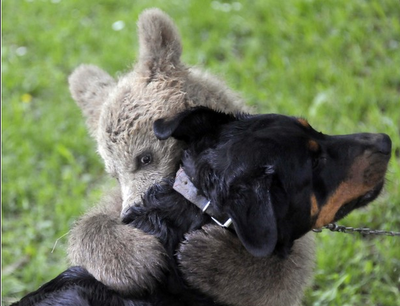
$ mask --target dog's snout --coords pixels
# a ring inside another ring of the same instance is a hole
[[[354,134],[354,140],[370,149],[372,149],[374,152],[379,153],[386,155],[390,155],[392,147],[392,143],[390,138],[387,134],[379,133],[375,134],[371,133],[364,133],[360,134]]]
[[[383,154],[388,155],[391,153],[392,143],[390,137],[386,134],[377,134],[376,145],[377,148],[379,152]]]

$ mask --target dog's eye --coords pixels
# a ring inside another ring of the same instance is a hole
[[[323,165],[326,161],[326,157],[324,156],[314,156],[312,159],[312,169],[314,170],[318,168]]]
[[[138,157],[141,166],[143,166],[151,164],[153,160],[152,155],[150,153],[146,153],[146,154],[139,156],[139,159]]]
[[[312,160],[312,168],[315,169],[319,166],[320,162],[320,161],[319,157],[314,157]]]

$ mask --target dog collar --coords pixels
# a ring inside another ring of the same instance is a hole
[[[224,222],[220,222],[207,211],[210,208],[211,202],[199,193],[198,189],[194,186],[187,174],[186,174],[182,168],[180,168],[177,173],[173,187],[173,189],[179,193],[189,201],[195,205],[204,213],[208,214],[215,223],[222,227],[228,228],[232,223],[231,217]]]

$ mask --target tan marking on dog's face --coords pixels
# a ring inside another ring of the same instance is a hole
[[[308,128],[310,127],[310,125],[306,119],[302,118],[299,118],[297,119],[300,124],[305,127]]]
[[[317,215],[319,213],[319,209],[316,197],[314,194],[311,197],[311,217],[313,217]]]
[[[325,204],[321,208],[317,219],[314,228],[319,228],[333,222],[336,214],[342,206],[364,195],[368,192],[373,189],[375,185],[379,183],[383,178],[384,173],[376,176],[372,179],[370,177],[366,177],[370,164],[367,159],[363,157],[358,157],[355,161],[350,170],[345,181],[341,183],[333,194],[328,199]]]
[[[317,152],[319,149],[319,145],[316,141],[312,140],[309,140],[308,145],[308,149],[312,151],[313,152]]]
[[[360,186],[355,185],[350,182],[343,182],[335,192],[328,200],[327,204],[323,206],[320,212],[314,227],[316,228],[320,228],[334,221],[335,216],[341,207],[345,204],[363,195],[368,192],[371,188],[364,186],[358,185]]]

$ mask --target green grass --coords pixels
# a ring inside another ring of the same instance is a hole
[[[392,0],[308,0],[266,0],[225,2],[211,1],[151,1],[109,0],[93,1],[7,0],[2,2],[3,13],[2,62],[2,166],[2,300],[6,304],[33,290],[67,267],[65,257],[66,237],[61,238],[52,253],[56,239],[67,233],[74,220],[98,200],[104,187],[113,183],[104,173],[102,163],[95,151],[95,144],[87,135],[84,122],[77,107],[70,97],[67,86],[67,76],[79,63],[92,63],[100,66],[115,76],[131,68],[137,52],[136,23],[138,14],[146,7],[155,6],[162,8],[173,17],[181,31],[184,48],[183,60],[187,63],[204,67],[226,79],[231,87],[242,93],[243,97],[260,112],[275,112],[306,117],[316,129],[333,134],[360,132],[386,132],[393,139],[393,157],[390,164],[386,189],[382,196],[367,209],[354,213],[340,223],[356,226],[363,226],[400,231],[400,20],[400,3]],[[315,281],[304,299],[304,305],[396,305],[400,299],[400,238],[380,237],[373,238],[325,232],[317,236],[318,249]],[[122,30],[114,31],[111,25],[120,20],[126,24]]]

